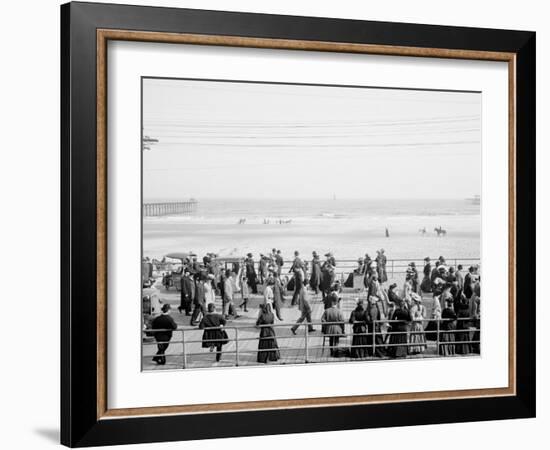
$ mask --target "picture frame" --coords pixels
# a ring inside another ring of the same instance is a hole
[[[228,12],[72,2],[61,6],[61,440],[62,444],[73,447],[309,432],[441,423],[535,417],[535,282],[528,263],[535,258],[535,36],[532,32]],[[508,64],[509,81],[508,140],[509,201],[508,240],[509,268],[509,343],[508,387],[502,388],[336,397],[294,398],[278,400],[162,406],[144,408],[110,409],[107,403],[107,270],[108,266],[107,195],[107,43],[111,41],[126,41],[250,48],[324,52],[470,60],[502,61]],[[520,285],[517,280],[534,280]]]

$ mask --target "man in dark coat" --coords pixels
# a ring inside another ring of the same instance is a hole
[[[187,316],[191,315],[191,307],[194,299],[195,289],[195,283],[189,271],[186,269],[182,278],[181,279],[181,292],[180,305],[178,309],[180,313],[185,312]]]
[[[216,362],[220,361],[222,354],[222,346],[228,343],[228,337],[226,331],[222,328],[226,324],[226,320],[224,316],[215,312],[215,306],[213,303],[209,303],[208,307],[208,311],[204,316],[199,325],[199,329],[205,329],[202,339],[202,348],[210,348],[210,351],[216,350]]]
[[[157,343],[158,350],[153,359],[158,365],[164,365],[166,361],[165,353],[170,341],[172,337],[172,330],[176,330],[177,326],[170,314],[170,304],[164,304],[161,308],[162,313],[153,320],[151,326],[152,329],[161,331],[154,332],[154,336]]]
[[[246,274],[247,282],[252,291],[252,293],[256,294],[258,293],[257,288],[257,276],[255,268],[255,264],[254,262],[252,253],[248,253],[245,262]]]
[[[206,303],[204,285],[202,282],[204,278],[198,275],[196,278],[195,290],[194,303],[194,308],[192,316],[190,320],[190,325],[193,326],[197,325],[199,321],[199,317],[202,313],[203,318],[207,311],[206,308]]]
[[[321,273],[320,260],[317,252],[313,251],[312,255],[311,268],[311,274],[309,282],[311,288],[316,294],[318,293],[321,280]]]
[[[298,301],[298,297],[301,290],[304,284],[305,272],[305,266],[299,255],[299,251],[295,251],[294,254],[295,258],[291,267],[288,273],[293,273],[294,277],[294,293],[292,298],[291,305],[296,305]]]

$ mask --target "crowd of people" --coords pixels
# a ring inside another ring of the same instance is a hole
[[[320,294],[325,309],[320,319],[322,333],[327,338],[330,355],[334,357],[344,355],[359,359],[373,356],[397,358],[425,353],[428,340],[437,341],[439,355],[479,353],[480,301],[481,280],[478,265],[473,265],[464,273],[463,265],[449,266],[442,256],[433,262],[426,256],[421,272],[412,261],[406,269],[404,284],[400,287],[395,283],[388,284],[385,250],[381,248],[373,260],[368,254],[358,259],[357,266],[342,284],[336,275],[337,261],[331,252],[326,253],[324,261],[314,250],[310,261],[305,261],[296,250],[288,273],[283,272],[284,260],[280,250],[274,249],[268,255],[261,254],[257,264],[250,252],[243,260],[233,260],[228,266],[214,254],[208,254],[199,262],[197,256],[192,254],[182,267],[180,313],[190,316],[190,324],[203,329],[202,346],[216,352],[216,362],[221,360],[223,346],[230,341],[223,327],[229,320],[239,318],[238,309],[248,311],[249,300],[254,293],[262,295],[258,308],[257,326],[260,330],[257,359],[261,363],[278,360],[280,356],[274,324],[276,320],[283,321],[283,305],[297,306],[300,316],[290,330],[295,334],[302,323],[306,322],[309,334],[315,332],[308,292]],[[345,287],[356,287],[359,281],[363,298],[358,298],[349,318],[344,318],[341,307],[342,293]],[[350,323],[352,334],[351,346],[339,348],[340,337],[345,336],[345,323]],[[159,344],[159,352],[154,359],[159,365],[165,362],[164,355],[169,339],[164,338]],[[161,328],[170,324],[164,319],[157,324],[154,320],[151,328]],[[222,310],[218,314],[215,303],[216,295],[221,296]],[[286,292],[292,292],[292,298],[286,299]],[[169,309],[162,314],[169,315]]]

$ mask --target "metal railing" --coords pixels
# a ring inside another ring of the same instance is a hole
[[[395,259],[387,259],[386,266],[386,271],[389,277],[393,277],[397,274],[402,274],[406,272],[411,262],[414,262],[419,273],[419,276],[422,277],[422,271],[425,263],[423,259],[416,259],[399,258]],[[345,281],[345,278],[357,268],[357,258],[353,259],[347,258],[345,259],[337,259],[337,263],[335,271],[337,275],[341,280]],[[468,267],[477,264],[481,269],[480,258],[446,258],[446,264],[456,268],[460,263],[464,268],[464,274],[466,274]],[[168,270],[167,266],[172,268],[181,266],[181,263],[155,263],[155,270],[158,271]],[[282,275],[288,274],[293,262],[292,260],[285,260],[281,270]],[[221,264],[224,269],[231,269],[232,263],[225,263]],[[309,273],[311,270],[311,263],[307,260]],[[258,261],[255,261],[255,267],[258,272]],[[438,260],[433,258],[432,261]]]
[[[338,360],[377,359],[393,359],[391,348],[404,347],[408,355],[410,347],[425,347],[422,357],[438,357],[444,349],[453,354],[456,346],[470,346],[469,354],[479,354],[480,340],[479,319],[469,317],[453,319],[420,319],[411,321],[393,320],[379,320],[368,322],[324,322],[320,321],[296,323],[292,322],[253,326],[228,326],[198,329],[156,330],[150,329],[144,330],[144,334],[152,336],[156,333],[165,333],[169,330],[181,335],[181,339],[164,342],[170,345],[181,345],[181,350],[163,356],[175,361],[175,368],[212,367],[214,360],[208,360],[204,366],[193,364],[193,356],[205,357],[211,353],[218,343],[225,341],[221,348],[216,348],[214,353],[219,353],[221,358],[226,357],[224,362],[231,366],[250,365],[259,365],[249,357],[263,352],[298,353],[293,358],[285,357],[289,361],[279,363],[307,363],[328,361],[324,357],[325,350],[345,350]],[[252,329],[256,332],[265,327],[273,329],[298,327],[303,328],[303,334],[279,335],[263,337],[245,335],[245,331]],[[190,339],[190,333],[203,333],[209,330],[225,330],[228,338],[198,339]],[[329,325],[345,326],[341,334],[313,333],[309,331],[310,326],[321,326],[322,330]],[[282,347],[278,346],[279,341],[289,339],[303,341],[298,346]],[[261,340],[277,341],[277,348],[258,349]],[[450,322],[465,323],[461,328],[447,329],[440,324]],[[355,348],[365,349],[366,355],[362,357],[351,357],[351,350]],[[363,325],[366,329],[366,333],[355,333],[347,330],[358,324]],[[337,337],[345,344],[327,345],[326,338]],[[392,325],[403,324],[407,329],[403,331],[389,331]],[[353,337],[366,337],[366,342],[353,345]],[[413,323],[423,323],[422,331],[409,329]],[[156,346],[157,342],[143,339],[143,347]],[[399,342],[392,342],[394,337],[405,334],[407,338]],[[435,323],[435,329],[426,329],[426,323]],[[142,354],[143,359],[151,359],[155,354]],[[247,342],[259,342],[252,348],[247,348]],[[205,350],[197,351],[193,347],[203,348],[203,344],[207,344]],[[412,340],[410,336],[424,336],[419,340]],[[231,349],[223,349],[224,345],[229,345]],[[232,355],[230,360],[226,360],[228,355]],[[434,354],[429,354],[430,347]]]

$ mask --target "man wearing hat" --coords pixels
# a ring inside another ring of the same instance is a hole
[[[388,279],[387,275],[386,268],[387,259],[385,255],[385,251],[382,247],[382,249],[378,250],[376,259],[379,282],[382,284],[385,283]]]
[[[424,292],[428,293],[432,292],[431,273],[432,269],[430,261],[431,261],[429,257],[425,257],[427,258],[424,258],[424,265],[423,272],[424,276],[422,281],[420,285],[420,292]]]
[[[200,264],[197,259],[197,255],[193,253],[190,253],[191,259],[191,261],[189,265],[189,270],[192,275],[197,275],[200,271]]]
[[[299,293],[298,298],[298,307],[301,313],[301,315],[296,322],[296,324],[291,327],[291,332],[295,335],[298,328],[301,323],[305,320],[308,324],[308,331],[311,332],[317,331],[313,327],[311,323],[312,322],[311,315],[311,308],[309,303],[307,299],[307,295],[305,287],[302,287]]]
[[[180,305],[178,309],[181,314],[184,310],[187,316],[191,315],[191,309],[192,303],[194,299],[195,289],[195,282],[190,273],[189,269],[185,267],[183,275],[181,279],[181,292]]]
[[[158,316],[153,320],[151,325],[152,329],[162,331],[154,332],[154,336],[157,343],[158,350],[153,359],[158,365],[164,365],[166,362],[165,352],[169,345],[169,342],[172,337],[172,330],[176,330],[177,326],[170,314],[170,304],[163,304],[161,308],[161,315]]]
[[[195,292],[194,303],[194,308],[193,313],[190,320],[190,325],[194,326],[198,324],[200,316],[204,317],[207,311],[206,306],[206,302],[204,282],[206,278],[206,274],[201,274],[196,276]]]
[[[321,268],[321,289],[323,301],[327,297],[334,282],[336,277],[335,272],[335,260],[331,253],[329,252],[325,254],[326,259]]]
[[[316,251],[312,251],[311,271],[311,275],[309,280],[309,284],[312,290],[317,294],[318,294],[320,284],[321,280],[321,270],[320,259]]]
[[[299,251],[295,251],[294,254],[295,257],[292,265],[288,273],[292,273],[294,277],[294,293],[291,302],[292,307],[297,304],[299,295],[301,290],[304,285],[305,273],[305,266],[299,255]]]
[[[257,276],[255,268],[255,264],[254,262],[252,253],[248,253],[245,261],[245,265],[247,282],[251,289],[254,294],[258,294],[257,287]]]

